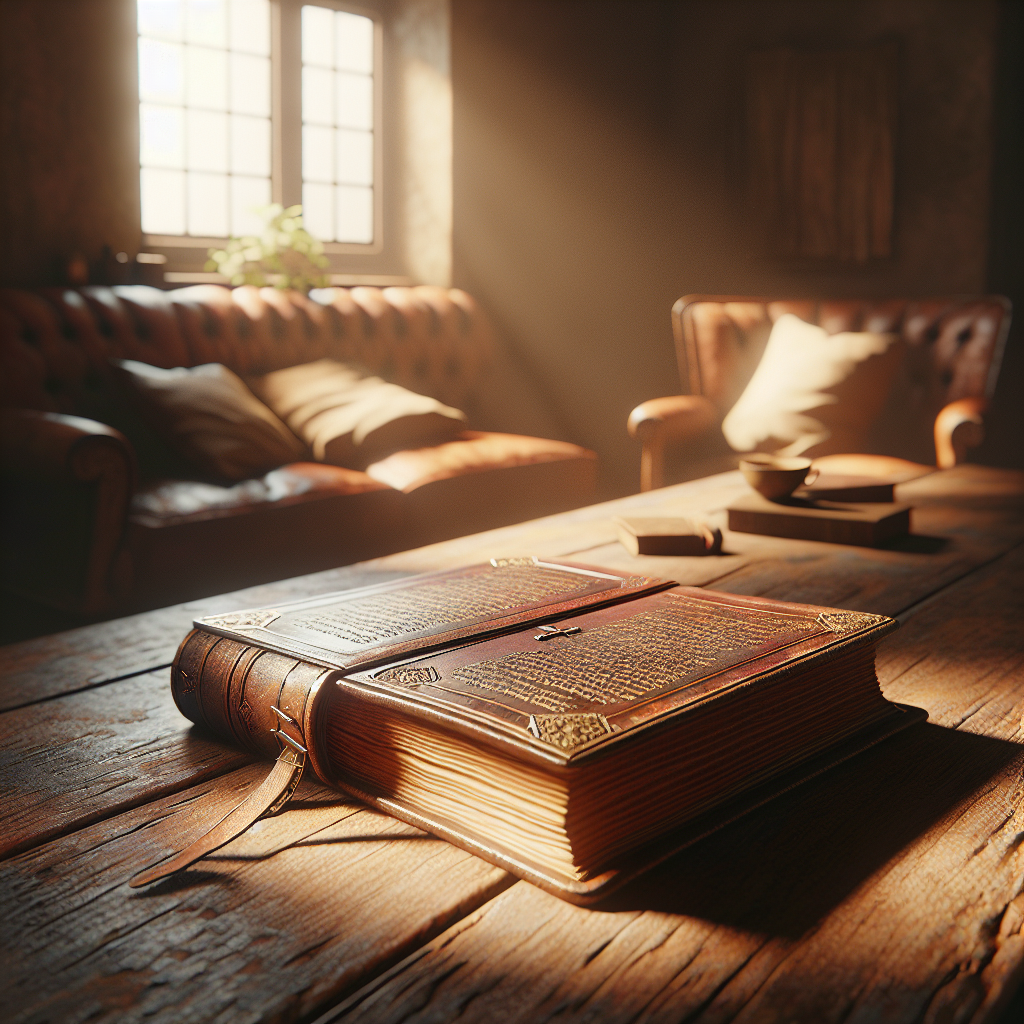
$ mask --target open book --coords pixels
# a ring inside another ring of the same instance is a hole
[[[181,645],[172,670],[173,696],[184,715],[204,727],[267,758],[302,749],[319,778],[416,826],[429,830],[565,898],[581,902],[599,897],[684,844],[806,777],[922,717],[883,699],[874,671],[875,644],[897,626],[883,616],[724,594],[563,562],[501,558],[484,564],[263,609],[201,618]]]

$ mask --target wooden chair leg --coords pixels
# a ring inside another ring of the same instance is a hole
[[[664,482],[664,439],[659,432],[653,432],[642,439],[640,492],[643,492],[662,487]]]

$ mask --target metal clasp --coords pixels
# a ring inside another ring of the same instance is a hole
[[[281,729],[271,729],[270,732],[286,743],[302,756],[303,759],[308,752],[306,747]],[[278,716],[280,724],[286,723],[295,727],[302,734],[298,722],[275,706],[271,705],[271,709]]]
[[[538,641],[545,641],[557,637],[567,636],[580,633],[582,628],[575,626],[561,628],[551,625],[543,625],[539,627],[543,632],[540,634],[535,635],[534,639]]]

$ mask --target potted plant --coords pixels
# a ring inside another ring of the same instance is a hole
[[[224,249],[210,249],[206,270],[219,272],[235,285],[246,284],[260,286],[270,284],[283,289],[294,289],[306,294],[311,288],[327,286],[328,259],[323,255],[323,244],[304,229],[301,204],[285,208],[279,204],[272,204],[259,210],[265,219],[265,227],[260,235],[231,239]]]

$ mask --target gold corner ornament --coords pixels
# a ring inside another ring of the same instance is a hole
[[[265,627],[278,618],[280,613],[274,609],[259,609],[209,616],[200,621],[217,628],[232,629],[261,628]]]
[[[535,556],[523,556],[517,557],[494,558],[490,559],[490,564],[496,568],[532,567],[537,564]]]
[[[439,681],[440,675],[433,666],[419,667],[401,666],[395,668],[391,668],[375,673],[372,677],[375,682],[386,682],[404,686],[417,686],[424,685]]]
[[[534,737],[568,753],[612,733],[612,728],[603,715],[591,713],[548,715],[530,715],[528,729]]]
[[[845,635],[875,626],[887,621],[887,617],[881,615],[851,611],[821,612],[817,617],[817,621],[820,625],[838,635]]]

